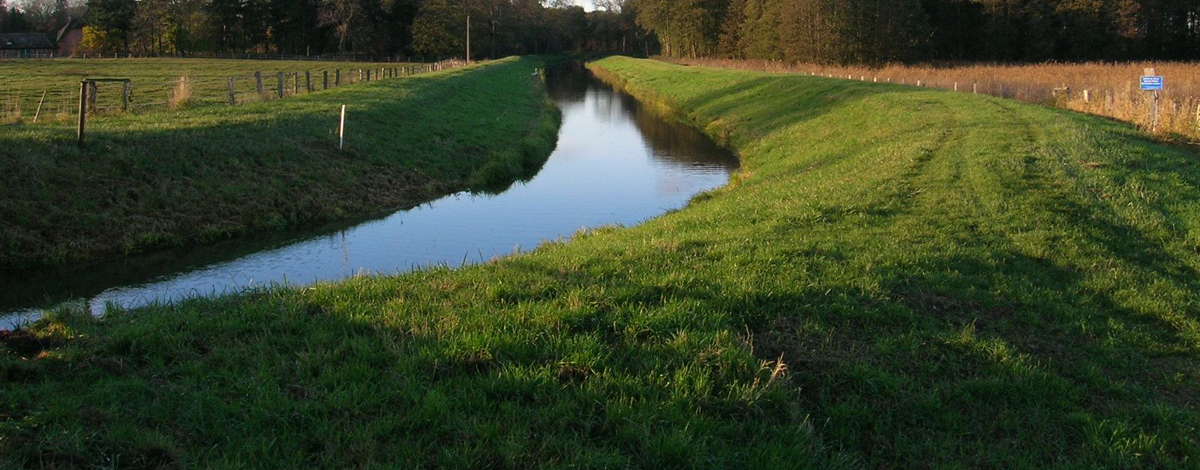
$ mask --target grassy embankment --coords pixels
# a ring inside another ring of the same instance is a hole
[[[44,92],[45,96],[39,121],[58,120],[68,124],[76,113],[78,105],[79,81],[85,78],[125,78],[133,81],[131,105],[139,112],[146,106],[158,110],[171,99],[182,76],[187,78],[193,103],[228,105],[228,79],[233,76],[236,96],[239,103],[259,100],[254,79],[254,72],[262,72],[265,98],[274,98],[278,90],[278,71],[286,74],[284,92],[290,97],[299,78],[299,93],[305,93],[305,71],[311,72],[313,89],[320,90],[323,86],[323,72],[330,71],[332,87],[334,70],[340,70],[343,85],[357,80],[357,70],[385,67],[406,67],[414,64],[389,63],[276,60],[192,59],[152,58],[148,59],[0,59],[0,74],[4,79],[0,86],[0,123],[18,119],[31,123]],[[100,83],[95,104],[102,109],[121,105],[121,83]]]
[[[164,247],[207,242],[249,232],[331,221],[376,213],[472,185],[481,188],[503,185],[538,169],[555,144],[558,115],[532,71],[542,63],[535,59],[510,59],[464,69],[353,85],[277,101],[96,118],[89,122],[88,145],[83,151],[76,147],[73,130],[64,126],[19,124],[0,126],[0,247],[0,270],[96,259]],[[347,106],[346,151],[337,150],[338,111],[342,104]]]
[[[777,61],[710,59],[676,59],[679,63],[782,73],[812,74],[877,82],[896,83],[982,94],[1053,106],[1130,122],[1163,138],[1187,142],[1200,138],[1200,62],[1116,62],[1016,64],[914,65],[893,64],[881,67],[843,66],[816,64],[793,64]],[[1164,76],[1168,84],[1158,95],[1161,102],[1157,122],[1150,121],[1150,93],[1140,89],[1140,79],[1146,68],[1155,68],[1157,74]]]
[[[34,329],[41,343],[9,341],[0,400],[0,451],[11,462],[36,465],[120,462],[131,467],[177,463],[186,468],[402,467],[823,468],[1194,468],[1200,465],[1200,334],[1197,295],[1200,290],[1200,178],[1196,156],[1147,141],[1130,127],[1093,117],[987,97],[847,81],[700,68],[616,58],[595,63],[647,100],[679,113],[742,152],[744,172],[726,188],[697,198],[688,208],[628,229],[605,229],[490,264],[255,293],[113,314],[98,322],[64,312]]]

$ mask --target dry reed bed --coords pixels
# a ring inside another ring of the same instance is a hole
[[[1065,108],[1126,121],[1159,135],[1176,135],[1200,140],[1200,63],[1156,62],[1005,65],[987,64],[951,66],[920,66],[892,65],[880,67],[831,66],[811,64],[792,64],[780,61],[709,59],[689,59],[675,61],[682,64],[822,76],[846,79],[896,83],[983,94]],[[1150,120],[1150,93],[1140,90],[1139,80],[1145,68],[1154,67],[1157,73],[1165,77],[1166,89],[1161,93],[1157,126]]]

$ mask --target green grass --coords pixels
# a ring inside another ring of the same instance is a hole
[[[553,148],[559,116],[532,71],[543,64],[539,59],[509,59],[463,69],[353,85],[287,99],[239,106],[204,106],[177,111],[99,117],[90,121],[86,149],[77,149],[72,128],[53,124],[17,124],[0,126],[0,224],[0,270],[84,261],[166,247],[201,243],[251,232],[326,222],[373,214],[467,187],[490,189],[534,172]],[[338,151],[338,113],[342,104],[347,106],[346,151]]]
[[[236,98],[239,103],[262,100],[257,92],[254,74],[261,71],[263,77],[264,93],[268,99],[275,97],[278,90],[278,71],[286,74],[285,93],[290,96],[298,77],[300,94],[305,90],[305,71],[311,72],[312,84],[315,90],[323,89],[323,72],[330,72],[330,87],[334,85],[334,70],[341,70],[342,85],[358,80],[358,70],[386,67],[414,67],[418,64],[315,61],[150,58],[146,59],[54,59],[50,60],[0,59],[0,74],[4,79],[0,86],[0,119],[11,120],[18,114],[25,121],[32,121],[44,91],[46,96],[39,122],[46,119],[70,121],[77,112],[80,79],[89,78],[122,78],[133,80],[131,103],[137,111],[144,105],[159,109],[164,105],[181,77],[188,77],[196,103],[228,105],[228,78],[234,77]],[[100,83],[95,103],[103,109],[121,105],[121,83]]]
[[[134,469],[168,464],[188,468],[498,468],[1200,468],[1200,302],[1200,175],[1196,156],[1154,143],[1125,125],[1068,112],[992,98],[887,85],[671,65],[616,57],[592,64],[646,100],[677,113],[741,152],[744,170],[728,187],[699,196],[689,207],[633,228],[597,230],[523,255],[460,270],[437,269],[393,277],[363,278],[299,289],[279,288],[110,314],[99,322],[62,310],[31,330],[36,336],[11,336],[0,366],[0,454],[15,466],[121,465]]]

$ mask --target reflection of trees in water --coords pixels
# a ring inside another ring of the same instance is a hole
[[[549,96],[560,105],[581,103],[585,100],[590,83],[590,72],[581,64],[572,64],[555,66],[546,70],[546,85]]]
[[[686,166],[702,166],[726,168],[736,168],[739,162],[731,153],[720,147],[702,133],[689,126],[663,118],[639,103],[630,95],[613,91],[611,87],[599,81],[582,64],[561,65],[547,70],[547,90],[551,97],[562,107],[585,102],[590,92],[595,106],[595,117],[600,121],[608,123],[624,117],[632,120],[652,149],[652,156],[656,161]]]
[[[728,151],[722,148],[698,130],[684,124],[666,119],[637,102],[635,98],[621,93],[620,100],[625,108],[632,111],[632,117],[639,130],[653,150],[653,158],[660,161],[690,166],[699,165],[714,167],[735,168],[739,165],[737,158]]]

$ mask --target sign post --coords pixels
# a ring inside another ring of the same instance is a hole
[[[1160,91],[1164,90],[1165,86],[1165,82],[1164,77],[1157,75],[1154,68],[1146,68],[1140,81],[1141,89],[1150,93],[1149,102],[1149,123],[1152,131],[1157,129],[1159,115],[1159,111]]]

